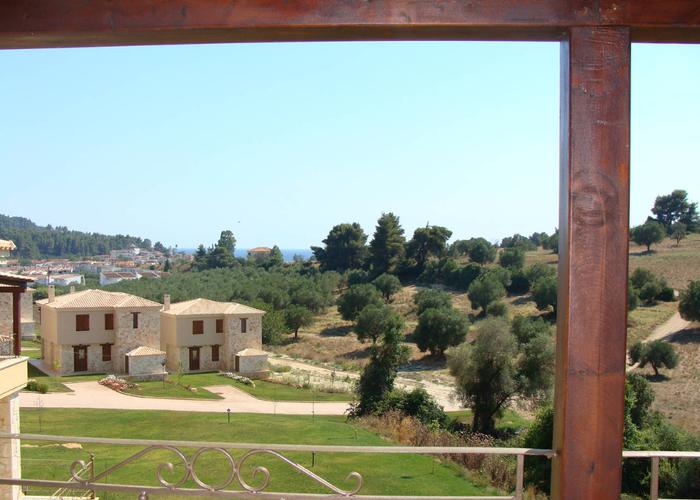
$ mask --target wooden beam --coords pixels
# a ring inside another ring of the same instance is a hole
[[[633,35],[641,41],[700,42],[700,10],[695,0],[438,0],[94,0],[3,0],[0,4],[0,48],[20,48],[187,43],[361,40],[561,40],[570,26],[629,26]]]
[[[13,340],[14,338],[13,354],[17,356],[21,355],[21,293],[16,291],[17,292],[13,292],[12,302],[13,318]]]
[[[562,46],[561,67],[561,132],[559,282],[556,376],[554,448],[557,454],[553,461],[552,494],[554,499],[618,499],[620,494],[626,352],[629,202],[630,123],[630,37],[628,28],[574,28]]]

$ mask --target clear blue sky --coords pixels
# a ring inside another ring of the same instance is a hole
[[[559,48],[557,44],[467,43],[328,43],[185,46],[18,51],[0,51],[0,166],[3,189],[0,213],[26,216],[40,224],[66,225],[79,230],[138,235],[185,248],[214,242],[222,229],[232,228],[241,247],[277,244],[287,249],[318,244],[334,223],[358,221],[370,235],[382,210],[398,213],[408,234],[426,222],[448,226],[459,239],[479,235],[494,240],[515,232],[552,231],[557,224]],[[640,46],[633,48],[632,224],[643,222],[656,195],[685,187],[695,201],[700,199],[700,46]]]

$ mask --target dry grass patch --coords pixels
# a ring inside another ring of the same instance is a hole
[[[652,306],[641,306],[628,314],[627,342],[629,346],[638,341],[644,340],[652,334],[655,329],[664,323],[674,315],[678,307],[678,302],[659,302]]]
[[[675,346],[679,356],[678,366],[674,370],[661,369],[662,375],[657,378],[653,377],[653,371],[650,366],[637,371],[648,376],[656,395],[653,407],[666,415],[673,423],[691,432],[700,433],[700,328],[699,324],[693,324],[694,328],[688,328],[677,333],[667,339]]]

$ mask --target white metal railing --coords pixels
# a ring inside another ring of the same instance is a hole
[[[524,490],[524,461],[526,456],[553,457],[556,452],[546,449],[482,447],[446,447],[311,445],[146,440],[0,433],[0,439],[136,446],[144,448],[96,475],[93,471],[86,479],[80,476],[90,464],[80,460],[73,462],[70,468],[71,479],[67,481],[11,478],[0,478],[0,484],[55,488],[80,488],[86,490],[118,492],[135,494],[141,499],[147,499],[149,495],[205,496],[215,498],[264,498],[307,499],[323,498],[394,499],[453,500],[457,498],[482,499],[522,499]],[[363,486],[363,477],[357,472],[350,472],[346,479],[355,481],[355,488],[348,490],[341,489],[302,465],[286,457],[285,452],[452,455],[496,455],[516,457],[516,473],[514,494],[506,496],[390,496],[364,495],[360,493]],[[270,474],[267,468],[259,465],[252,470],[253,478],[261,476],[263,480],[261,486],[253,486],[245,481],[241,474],[245,462],[255,455],[268,455],[276,458],[329,490],[329,494],[305,494],[290,492],[271,492],[266,490],[270,480]],[[161,463],[156,469],[155,474],[160,486],[113,484],[100,482],[119,469],[158,449],[172,452],[184,469],[184,473],[177,481],[169,482],[161,474],[165,470],[172,474],[175,468],[172,462]],[[623,459],[651,459],[651,479],[650,496],[652,500],[658,500],[659,480],[659,462],[661,458],[700,459],[700,452],[658,451],[623,451]],[[208,484],[197,475],[196,462],[204,452],[216,452],[230,468],[227,476],[220,484]],[[245,452],[238,460],[231,454],[234,450]],[[183,487],[189,479],[196,484],[195,488]],[[189,456],[184,450],[194,450]],[[227,489],[230,485],[237,489]]]

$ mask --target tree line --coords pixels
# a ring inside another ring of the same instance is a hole
[[[12,240],[17,247],[17,254],[20,259],[83,257],[108,254],[112,250],[123,249],[132,244],[140,248],[152,249],[152,240],[126,235],[109,235],[71,230],[63,226],[40,226],[25,217],[14,217],[0,214],[0,239]],[[156,250],[166,251],[161,243],[157,242],[154,246]]]

